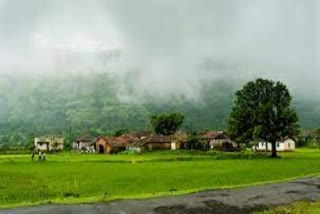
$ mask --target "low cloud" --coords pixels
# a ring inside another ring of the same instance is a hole
[[[72,73],[91,74],[91,72],[107,72],[118,84],[118,97],[125,101],[143,100],[151,96],[166,97],[170,95],[181,96],[190,100],[195,100],[201,97],[201,89],[209,84],[223,80],[236,85],[257,77],[262,77],[285,81],[295,93],[318,95],[317,80],[320,76],[318,63],[319,57],[319,18],[317,14],[320,7],[316,0],[201,0],[197,1],[185,0],[164,0],[160,1],[152,0],[121,1],[117,0],[31,0],[27,1],[11,0],[0,0],[0,73],[5,74],[67,74]]]

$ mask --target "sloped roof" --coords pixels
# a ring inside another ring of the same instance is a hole
[[[212,131],[208,131],[208,132],[202,134],[202,137],[208,139],[230,139],[230,137],[226,134],[223,132]]]
[[[79,138],[74,141],[76,142],[94,142],[98,139],[97,138],[91,135],[87,135],[89,134],[85,135],[84,135]]]
[[[121,135],[123,136],[113,137],[107,136],[103,136],[98,138],[97,141],[101,139],[102,139],[113,148],[119,148],[126,147],[130,141],[131,140],[131,136],[127,135]]]
[[[119,137],[114,137],[116,138],[111,138],[107,143],[113,148],[122,148],[127,146],[128,142],[128,141],[123,138]]]
[[[134,146],[142,146],[151,143],[171,143],[172,141],[171,137],[158,134],[151,134],[151,135],[147,137],[143,137],[129,145]]]
[[[295,142],[297,141],[293,138],[289,137],[284,137],[286,138],[279,139],[278,138],[277,143],[283,143],[288,140],[293,140]],[[267,141],[263,139],[259,139],[258,141],[262,143],[265,143]]]

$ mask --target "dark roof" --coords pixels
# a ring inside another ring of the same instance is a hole
[[[157,134],[151,134],[151,135],[147,137],[143,137],[137,140],[130,144],[132,146],[141,146],[152,143],[171,143],[172,141],[171,137]]]
[[[99,137],[96,141],[100,140],[101,139],[102,139],[113,148],[122,148],[127,146],[127,145],[131,140],[131,136],[126,134],[127,135],[124,135],[116,137],[105,136]]]
[[[117,139],[111,139],[111,140],[107,142],[112,148],[123,148],[127,146],[127,143],[124,141]]]
[[[74,141],[77,142],[92,142],[92,143],[96,141],[98,139],[96,137],[89,135],[84,135],[79,138]]]
[[[230,137],[226,134],[224,132],[210,131],[209,132],[203,133],[202,136],[203,138],[208,139],[230,139]]]

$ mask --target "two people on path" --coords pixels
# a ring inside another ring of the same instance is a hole
[[[44,152],[40,151],[39,152],[38,161],[41,162],[46,160],[46,154]]]
[[[44,152],[40,151],[39,150],[38,157],[38,162],[41,162],[46,160],[46,154]],[[34,161],[35,154],[35,150],[33,150],[31,154],[31,160]]]

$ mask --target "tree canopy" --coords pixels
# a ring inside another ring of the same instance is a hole
[[[151,116],[151,123],[154,128],[154,131],[159,134],[167,135],[171,135],[175,133],[180,126],[181,126],[183,122],[185,117],[183,114],[179,113],[169,113],[165,114],[160,114]]]
[[[243,143],[248,143],[254,140],[262,139],[272,144],[272,156],[277,157],[276,148],[276,142],[285,138],[286,137],[296,137],[299,133],[299,128],[298,117],[295,110],[291,105],[292,98],[287,88],[283,83],[262,79],[257,79],[256,81],[252,81],[248,83],[240,90],[236,92],[236,98],[228,122],[228,132],[235,141]]]

